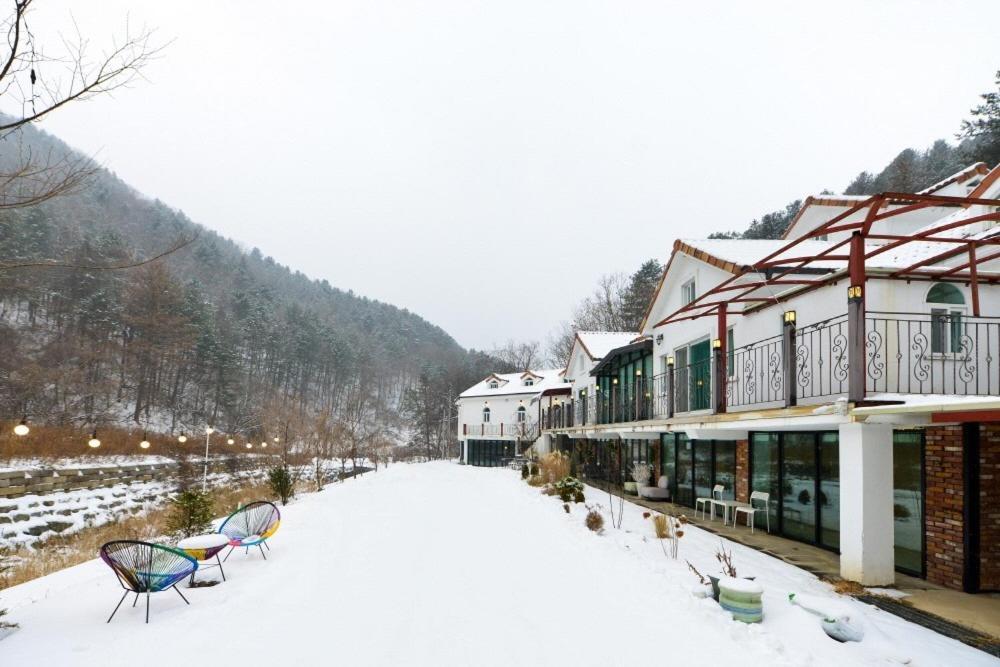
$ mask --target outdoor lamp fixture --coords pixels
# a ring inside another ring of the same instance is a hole
[[[722,340],[717,338],[712,340],[712,349],[721,349],[722,345]]]
[[[91,438],[87,443],[89,447],[93,448],[97,448],[101,446],[101,442],[98,438],[97,431],[96,428],[92,433]]]
[[[227,443],[228,445],[232,445],[235,444],[235,440],[231,437],[227,438]]]
[[[144,449],[148,449],[150,447],[150,443],[148,440],[148,434],[144,431],[142,440],[139,444],[140,448]]]
[[[784,323],[789,324],[794,324],[796,321],[796,311],[791,310],[783,312],[783,319]]]
[[[267,446],[267,442],[265,439],[263,442],[262,440],[261,446],[262,448],[266,448]]]
[[[20,437],[26,436],[30,431],[30,430],[27,424],[26,414],[19,423],[15,426],[13,430],[14,434]]]
[[[178,442],[183,443],[181,444],[186,443],[187,439],[186,435],[182,432],[178,437]]]
[[[863,287],[860,285],[853,285],[848,287],[848,299],[858,299],[862,298],[863,294]]]
[[[601,388],[600,389],[600,385],[595,385],[594,390],[596,391],[594,392],[599,392]]]
[[[206,432],[209,436],[210,435],[213,433],[214,433],[214,428],[211,426],[207,426],[206,428]]]
[[[636,369],[636,375],[637,377],[641,377],[642,375],[642,370],[640,369]]]
[[[618,383],[618,378],[616,377],[612,379],[612,384],[617,385]]]
[[[668,356],[666,361],[667,365],[672,366],[673,366],[675,362],[673,356]]]
[[[664,337],[662,333],[661,334],[657,334],[656,339],[655,338],[657,346],[658,345],[662,344],[663,340]]]

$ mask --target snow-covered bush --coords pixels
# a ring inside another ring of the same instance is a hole
[[[526,480],[529,476],[529,468],[527,464],[528,463],[523,463],[521,469],[521,478]]]
[[[583,499],[583,484],[578,480],[567,475],[554,484],[554,488],[562,501],[567,502],[572,501],[579,502]],[[575,500],[579,497],[581,500]]]

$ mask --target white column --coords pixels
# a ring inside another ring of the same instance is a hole
[[[887,424],[848,423],[839,427],[840,499],[840,573],[843,578],[866,585],[881,585],[892,584],[895,578],[894,561],[892,426]]]

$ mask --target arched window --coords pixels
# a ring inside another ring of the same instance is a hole
[[[490,416],[491,412],[489,407],[483,407],[482,418],[483,423],[490,423]]]
[[[931,315],[931,352],[936,353],[957,353],[962,351],[962,317],[965,312],[965,299],[961,291],[951,283],[937,283],[932,286],[927,295],[926,299]]]
[[[526,416],[527,412],[525,407],[523,406],[519,406],[516,412],[516,419],[518,423],[524,423],[526,420]]]

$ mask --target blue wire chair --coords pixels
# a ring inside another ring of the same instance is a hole
[[[149,594],[173,588],[187,604],[191,604],[176,587],[177,583],[195,572],[198,568],[198,561],[182,551],[161,545],[133,540],[120,540],[104,544],[100,550],[100,557],[115,573],[125,592],[107,621],[109,624],[129,593],[135,593],[134,608],[141,593],[146,593],[146,623],[149,623]]]

